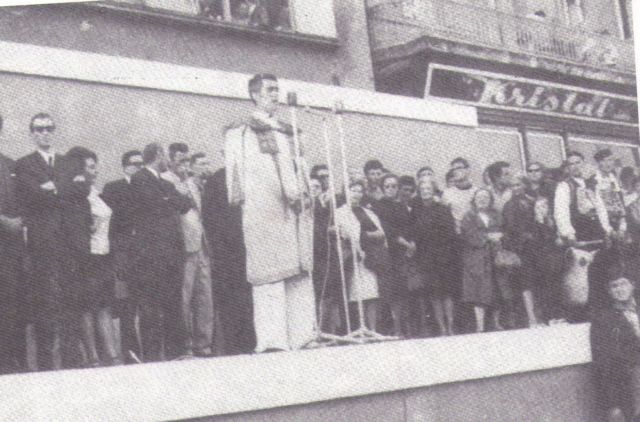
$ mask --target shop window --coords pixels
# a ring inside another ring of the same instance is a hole
[[[563,161],[563,137],[559,134],[527,131],[527,148],[529,161],[534,161],[539,162],[549,168],[555,168],[560,167]]]
[[[622,167],[629,166],[635,167],[639,164],[637,160],[638,146],[630,144],[626,145],[622,142],[605,141],[574,136],[569,136],[568,146],[570,150],[577,150],[583,154],[588,165],[589,172],[594,172],[596,168],[596,164],[593,158],[597,151],[604,148],[609,148],[613,153],[616,158],[616,166],[619,171]]]

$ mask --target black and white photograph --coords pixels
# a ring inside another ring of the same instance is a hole
[[[0,421],[383,422],[640,422],[640,141],[635,44],[639,0],[1,0],[0,9]]]

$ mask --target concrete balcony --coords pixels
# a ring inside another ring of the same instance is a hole
[[[616,37],[587,32],[555,21],[543,21],[532,18],[515,15],[488,8],[462,4],[447,0],[381,0],[370,3],[368,11],[372,48],[375,62],[414,53],[420,48],[427,48],[492,60],[543,68],[568,74],[623,83],[635,83],[635,68],[633,44],[631,40],[622,40]]]

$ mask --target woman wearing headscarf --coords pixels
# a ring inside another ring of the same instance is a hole
[[[462,300],[473,305],[476,323],[476,332],[485,332],[485,314],[488,309],[492,311],[494,328],[502,329],[500,322],[500,302],[501,296],[508,298],[508,292],[500,288],[498,276],[495,266],[495,256],[500,247],[503,235],[502,228],[502,218],[493,206],[493,197],[490,190],[482,188],[475,192],[472,201],[472,208],[464,217],[461,224],[461,235],[464,241],[463,254],[463,279]]]

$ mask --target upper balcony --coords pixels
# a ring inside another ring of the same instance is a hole
[[[491,8],[459,3],[451,0],[379,0],[369,7],[369,22],[373,55],[375,61],[410,55],[426,47],[437,50],[533,67],[538,67],[568,74],[621,83],[635,84],[635,67],[633,42],[572,27],[557,20],[551,21],[516,15]]]

